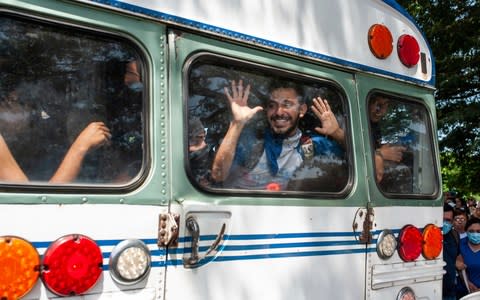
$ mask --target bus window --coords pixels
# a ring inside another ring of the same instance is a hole
[[[332,83],[260,66],[209,55],[201,55],[190,63],[187,72],[188,93],[187,97],[188,141],[188,172],[192,180],[201,187],[213,190],[234,189],[239,192],[245,191],[338,193],[345,189],[349,176],[348,156],[345,145],[346,111],[344,97],[340,90]],[[318,109],[330,117],[321,120],[312,109],[313,98],[317,98]],[[237,136],[232,127],[237,123],[242,124]],[[237,122],[243,111],[250,115]],[[334,132],[324,133],[332,128]],[[242,98],[239,103],[236,98]]]
[[[2,56],[0,60],[0,130],[1,138],[0,153],[2,161],[9,161],[8,170],[0,174],[0,181],[5,183],[68,184],[125,184],[138,175],[143,165],[143,142],[144,138],[143,109],[144,95],[142,82],[144,61],[132,43],[125,40],[74,28],[29,20],[3,14],[0,20],[0,45]],[[13,177],[8,174],[23,174],[24,178]]]
[[[368,110],[373,149],[376,178],[377,183],[383,193],[433,195],[438,188],[436,182],[433,146],[433,136],[428,113],[425,107],[419,103],[384,94],[375,93],[370,96],[368,104]]]

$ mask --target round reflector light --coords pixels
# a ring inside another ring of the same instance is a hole
[[[417,41],[413,36],[407,34],[403,34],[405,35],[400,36],[397,43],[397,49],[400,60],[405,66],[410,67],[414,66],[418,63],[420,56],[420,49],[419,45]]]
[[[392,232],[393,231],[387,230],[383,230],[380,234],[377,240],[377,253],[381,259],[386,259],[390,258],[394,254],[397,247],[397,242],[395,237]]]
[[[406,225],[401,231],[398,238],[399,246],[398,253],[402,260],[407,261],[413,261],[419,257],[422,252],[422,248],[423,238],[421,233],[419,229],[412,225]]]
[[[37,281],[39,276],[40,258],[36,249],[27,241],[21,238],[12,236],[2,236],[0,239],[0,299],[19,299],[29,292],[33,287]]]
[[[434,259],[440,255],[443,245],[443,235],[441,229],[433,224],[429,224],[424,228],[423,233],[423,245],[422,252],[424,257],[429,260]]]
[[[368,42],[370,49],[374,56],[378,58],[383,59],[387,58],[392,52],[393,48],[393,40],[392,35],[389,29],[385,26],[381,24],[375,24],[370,27],[368,34]]]
[[[110,273],[113,279],[119,283],[125,285],[132,285],[137,283],[144,279],[148,275],[151,265],[150,251],[146,245],[141,240],[124,240],[113,249],[110,258],[109,265]]]
[[[43,263],[42,280],[49,290],[58,295],[63,296],[82,294],[94,286],[102,273],[102,254],[100,249],[94,241],[86,236],[73,234],[62,237],[51,244],[45,253],[43,259]]]
[[[409,287],[406,287],[402,288],[397,296],[397,300],[416,300],[416,296],[413,290]]]

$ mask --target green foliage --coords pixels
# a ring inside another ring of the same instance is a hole
[[[436,59],[436,101],[441,154],[442,174],[445,189],[455,188],[467,194],[476,193],[480,190],[480,58],[480,3],[476,0],[398,0],[399,4],[403,5],[416,21],[425,34],[430,44],[433,54]]]

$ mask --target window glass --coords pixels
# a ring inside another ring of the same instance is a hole
[[[28,182],[62,184],[124,184],[132,180],[141,170],[143,158],[144,125],[142,120],[144,94],[142,80],[143,61],[135,47],[123,40],[63,26],[37,22],[3,15],[0,22],[0,157],[2,164],[0,183],[24,183]]]
[[[368,109],[373,147],[376,179],[381,190],[386,193],[431,195],[438,189],[433,148],[433,137],[428,113],[425,107],[419,103],[379,93],[370,95]]]
[[[341,192],[346,186],[349,174],[348,156],[345,150],[346,113],[344,98],[338,89],[331,83],[250,64],[213,56],[205,55],[194,60],[187,71],[188,93],[187,97],[188,139],[188,172],[195,183],[207,189],[234,189],[238,191],[297,192]],[[317,116],[312,108],[314,97],[316,104]]]

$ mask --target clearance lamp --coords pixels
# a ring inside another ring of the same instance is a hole
[[[418,63],[420,56],[420,49],[419,45],[417,41],[413,36],[407,34],[403,34],[405,35],[400,36],[397,43],[397,49],[400,61],[406,66],[410,68],[414,66]]]
[[[422,252],[424,257],[429,260],[434,259],[440,255],[443,245],[443,236],[442,232],[439,227],[438,227],[433,224],[429,224],[424,228],[423,233],[423,243]]]
[[[47,288],[54,293],[61,296],[70,296],[82,294],[95,285],[102,273],[102,266],[103,258],[100,249],[94,241],[87,237],[82,235],[72,234],[60,238],[51,244],[46,251],[43,258],[43,264],[42,279]]]
[[[21,238],[12,236],[2,236],[0,239],[0,299],[19,299],[28,293],[33,287],[37,281],[39,276],[40,258],[36,249],[27,241]]]
[[[371,51],[374,56],[380,59],[384,59],[388,57],[392,53],[393,47],[393,40],[392,35],[389,29],[385,26],[381,24],[375,24],[370,27],[368,34],[368,43]]]
[[[401,231],[398,238],[399,247],[398,252],[399,255],[402,260],[407,262],[416,260],[422,252],[422,248],[423,238],[421,233],[419,229],[412,225],[406,225]]]

